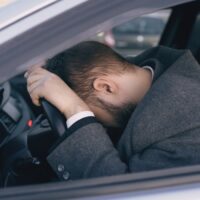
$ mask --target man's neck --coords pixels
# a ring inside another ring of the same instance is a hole
[[[149,69],[145,68],[137,67],[136,72],[137,79],[138,83],[138,102],[140,102],[143,98],[150,88],[152,83],[152,73]]]

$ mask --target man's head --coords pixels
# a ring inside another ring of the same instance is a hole
[[[109,47],[103,44],[92,41],[90,42],[82,42],[62,53],[56,56],[52,59],[48,61],[47,65],[49,69],[61,77],[89,106],[99,120],[107,126],[111,126],[120,127],[124,125],[137,104],[144,95],[148,86],[148,81],[142,83],[142,75],[145,75],[146,71],[130,63],[124,58],[118,54]]]

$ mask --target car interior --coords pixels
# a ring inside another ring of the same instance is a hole
[[[4,82],[0,86],[0,187],[5,187],[52,182],[59,181],[45,159],[52,147],[67,130],[64,117],[53,106],[43,99],[41,101],[41,108],[33,105],[26,88],[26,81],[24,77],[24,72]],[[170,15],[161,34],[157,45],[162,45],[179,49],[190,49],[196,59],[200,64],[200,42],[199,38],[200,32],[200,2],[196,1],[173,7],[167,9],[170,10]],[[120,129],[119,134],[114,136],[110,133],[110,137],[115,145],[120,136]],[[113,48],[120,53],[120,49],[113,47]],[[112,129],[107,131],[111,133]]]

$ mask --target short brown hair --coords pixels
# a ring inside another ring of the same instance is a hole
[[[47,63],[47,68],[58,75],[84,100],[92,100],[93,94],[93,81],[100,75],[104,75],[112,73],[121,73],[126,69],[129,64],[127,60],[106,45],[98,42],[92,41],[85,41],[87,42],[82,42],[63,52],[51,59]]]

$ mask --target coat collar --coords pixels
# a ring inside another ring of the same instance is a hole
[[[184,111],[186,116],[188,111],[184,104],[187,99],[184,93],[185,87],[182,81],[189,73],[193,75],[192,79],[196,79],[195,72],[196,70],[200,75],[200,68],[190,52],[188,51],[176,50],[164,47],[158,47],[150,50],[133,59],[135,64],[140,66],[143,65],[149,65],[154,68],[155,74],[152,87],[139,104],[132,115],[119,142],[119,146],[121,150],[121,155],[125,155],[130,156],[130,152],[134,154],[143,150],[149,146],[155,143],[184,131],[186,124],[188,124],[187,120],[191,119],[187,116],[183,119]],[[183,93],[177,95],[178,91],[183,89]],[[198,76],[200,80],[199,74]]]

